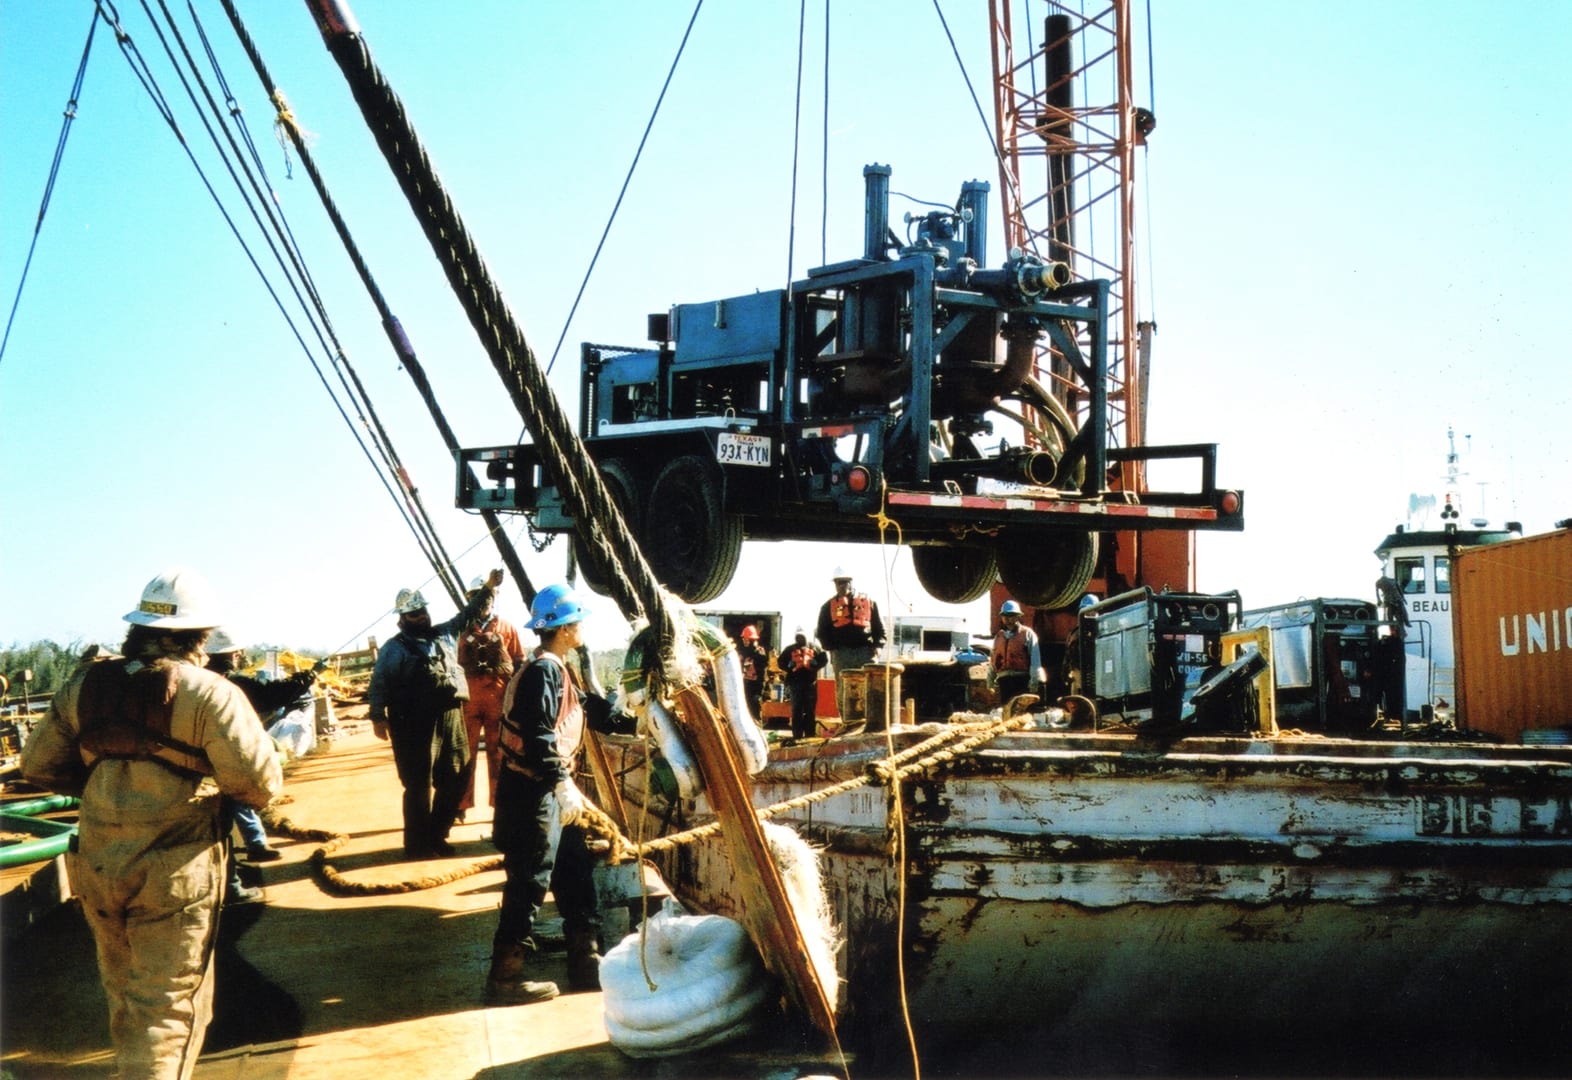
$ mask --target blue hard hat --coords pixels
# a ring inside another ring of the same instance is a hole
[[[571,587],[565,584],[557,584],[546,587],[538,592],[531,606],[531,619],[528,625],[530,629],[537,630],[552,629],[582,621],[588,612]]]
[[[1020,604],[1013,600],[1005,600],[999,610],[999,615],[1023,615],[1023,610]]]

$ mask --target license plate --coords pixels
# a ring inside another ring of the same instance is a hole
[[[771,439],[765,436],[727,432],[719,433],[716,449],[716,458],[721,464],[766,467],[771,466]]]

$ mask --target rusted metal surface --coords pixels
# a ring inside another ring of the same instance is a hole
[[[1181,1025],[1191,1010],[1234,1009],[1240,1022],[1280,1024],[1289,1000],[1314,1001],[1319,1014],[1351,1012],[1397,995],[1415,1009],[1442,1009],[1487,992],[1490,1009],[1515,1010],[1516,1021],[1561,1010],[1542,993],[1545,965],[1572,972],[1572,749],[1311,739],[1190,738],[1164,747],[1131,735],[1035,732],[1009,734],[929,775],[913,776],[901,784],[908,830],[906,866],[896,868],[887,852],[889,792],[864,786],[779,817],[824,849],[823,874],[843,937],[843,1032],[885,1025],[896,1015],[897,916],[904,888],[906,998],[923,1039],[1021,1021],[1073,1033],[1090,1026],[1096,1009],[1153,1010]],[[754,804],[763,807],[861,775],[887,752],[882,735],[780,749],[754,781]],[[707,840],[682,847],[665,866],[674,889],[712,911],[736,905],[734,878],[722,844]],[[897,751],[931,734],[902,729],[891,734]],[[706,818],[703,799],[684,808],[686,825]],[[619,772],[637,763],[638,749],[624,745]]]
[[[1516,742],[1529,730],[1572,726],[1572,528],[1459,551],[1453,569],[1453,624],[1461,724]]]

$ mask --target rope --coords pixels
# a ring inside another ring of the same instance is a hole
[[[856,789],[878,785],[892,788],[918,774],[928,776],[954,761],[956,757],[1007,732],[1023,727],[1031,718],[1030,713],[1021,713],[999,721],[991,721],[980,727],[974,724],[955,726],[907,749],[868,765],[863,776],[846,780],[757,810],[759,820],[769,820],[795,810],[811,806]],[[664,853],[693,842],[720,834],[720,823],[713,822],[644,843],[637,848],[641,855]]]
[[[261,812],[261,819],[270,832],[296,840],[321,842],[321,846],[310,856],[309,862],[324,892],[339,897],[357,897],[404,894],[433,888],[503,867],[503,858],[499,855],[473,861],[446,871],[393,882],[363,882],[347,877],[329,861],[332,855],[351,839],[351,835],[300,826],[278,812],[277,807],[286,799]],[[609,845],[608,861],[614,865],[635,857],[635,847],[619,833],[611,819],[598,808],[586,801],[584,817],[576,823],[588,833],[592,841],[603,841]]]
[[[399,320],[393,313],[327,187],[286,98],[271,76],[232,0],[223,0],[223,7],[276,112],[275,126],[285,133],[294,147],[342,244],[382,320],[384,331],[437,426],[446,447],[451,452],[459,450],[459,441],[436,400],[434,390]],[[484,510],[479,513],[494,539],[503,562],[519,587],[526,606],[533,603],[535,590],[495,511]],[[454,583],[463,588],[455,566],[453,570]],[[455,596],[455,604],[463,601]]]
[[[582,523],[580,537],[605,570],[608,590],[629,622],[645,617],[656,627],[662,650],[670,650],[677,637],[669,594],[659,585],[555,395],[464,224],[443,188],[397,96],[379,72],[362,37],[346,29],[324,24],[324,38],[445,273],[526,426],[542,453],[543,468],[562,496],[566,512]]]

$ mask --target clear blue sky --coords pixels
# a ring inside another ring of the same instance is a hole
[[[1140,168],[1142,313],[1156,318],[1150,441],[1220,443],[1220,479],[1248,490],[1248,531],[1200,541],[1200,587],[1241,590],[1248,607],[1317,595],[1371,595],[1375,543],[1400,520],[1410,492],[1437,490],[1449,423],[1471,438],[1470,512],[1520,519],[1534,532],[1572,514],[1565,429],[1572,393],[1565,313],[1572,290],[1572,74],[1561,53],[1572,38],[1572,3],[1334,2],[1306,5],[1154,0],[1152,88],[1148,89],[1145,5],[1138,4],[1137,82],[1160,121]],[[0,641],[118,641],[143,583],[164,565],[187,563],[212,577],[240,640],[325,649],[392,634],[392,594],[431,573],[381,485],[114,40],[100,29],[56,189],[0,373]],[[692,4],[358,1],[352,8],[539,356],[550,356],[692,10]],[[647,312],[786,282],[797,4],[707,1],[554,372],[571,409],[578,341],[640,344]],[[249,30],[313,140],[315,157],[464,444],[510,442],[520,427],[301,2],[241,0]],[[831,262],[860,251],[863,164],[890,163],[896,190],[947,203],[966,179],[997,180],[985,133],[930,4],[865,1],[832,5],[827,231]],[[394,358],[301,170],[288,180],[266,103],[217,3],[197,6],[344,344],[466,577],[498,564],[479,520],[451,509],[451,466],[437,433]],[[89,0],[6,0],[0,8],[0,299],[13,298],[92,10]],[[848,564],[891,613],[945,613],[917,588],[906,557],[874,547],[748,544],[736,584],[712,606],[782,610],[787,628],[812,621],[835,563]],[[793,275],[819,263],[823,5],[811,4]],[[949,0],[941,6],[980,96],[990,80],[984,4]],[[182,92],[139,5],[120,4],[126,27],[172,100]],[[230,205],[229,185],[183,98],[179,122]],[[519,539],[537,586],[562,577],[565,543],[535,554]],[[622,625],[604,600],[590,640],[613,645]],[[523,617],[517,593],[506,591],[503,613]]]

